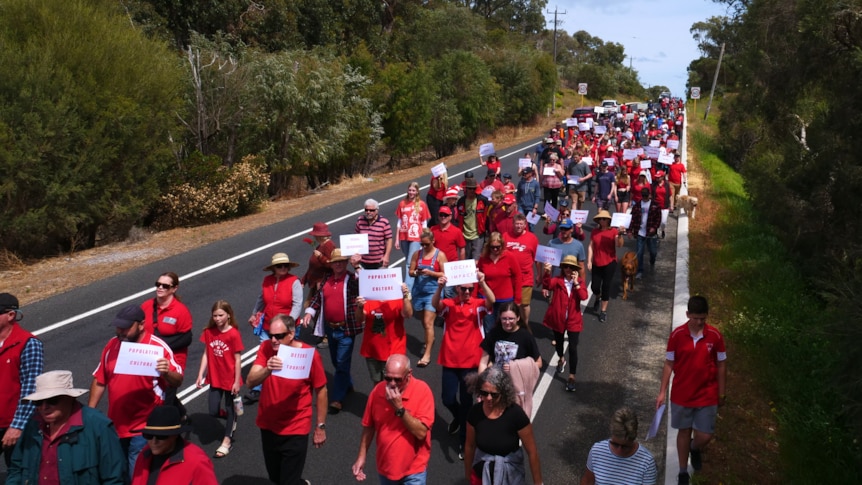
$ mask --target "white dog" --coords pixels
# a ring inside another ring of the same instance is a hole
[[[677,199],[676,207],[679,208],[684,209],[691,219],[695,219],[695,214],[696,208],[698,204],[698,198],[696,197],[685,195],[680,195]]]

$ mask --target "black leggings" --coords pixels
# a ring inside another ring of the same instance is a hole
[[[235,424],[237,417],[235,413],[233,402],[233,394],[228,390],[218,389],[211,386],[209,391],[208,398],[209,415],[219,417],[220,402],[224,399],[224,405],[226,413],[225,434],[224,436],[233,439]]]
[[[544,187],[544,199],[546,202],[550,202],[553,207],[557,209],[559,195],[561,188],[550,188]]]
[[[595,296],[596,295],[600,295],[602,301],[609,301],[611,285],[617,266],[617,261],[615,260],[604,266],[593,266],[591,288]]]
[[[568,350],[568,355],[569,373],[574,375],[576,373],[578,361],[578,351],[577,349],[579,341],[579,332],[575,332],[567,331],[569,343]],[[563,333],[554,331],[555,343],[555,349],[558,356],[562,358],[563,353],[564,341],[563,342],[564,335]]]

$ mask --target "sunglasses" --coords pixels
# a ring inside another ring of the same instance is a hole
[[[439,214],[438,216],[441,218],[447,217],[451,217],[451,214],[443,213]]]
[[[422,248],[426,248],[431,246],[431,244],[429,243],[420,243],[420,245]]]
[[[473,291],[473,287],[459,287],[460,290],[465,293],[468,293]]]
[[[169,436],[163,436],[155,435],[147,433],[142,433],[142,436],[146,441],[153,440],[159,441],[169,439]]]
[[[405,379],[407,377],[401,377],[383,376],[383,379],[387,382],[393,382],[397,384],[401,384]]]
[[[290,268],[290,265],[288,264],[281,263],[279,264],[273,265],[273,268],[278,269]]]
[[[502,245],[493,245],[489,246],[491,250],[497,251],[495,250],[500,250],[502,249]]]
[[[156,282],[155,284],[155,288],[158,289],[170,289],[174,287],[175,285]]]
[[[501,394],[498,392],[494,392],[483,390],[479,390],[479,395],[484,398],[490,396],[494,399],[498,398]]]
[[[50,398],[42,400],[34,401],[31,403],[37,408],[43,405],[44,404],[46,404],[50,406],[55,406],[59,403],[61,396],[55,396]]]
[[[285,333],[274,333],[270,334],[270,338],[274,338],[277,340],[281,340],[285,338],[289,333],[287,332],[283,332]]]
[[[372,212],[370,213],[376,212],[379,210],[377,209],[367,209],[366,207],[365,212]]]

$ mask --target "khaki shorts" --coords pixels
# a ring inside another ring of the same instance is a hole
[[[522,286],[522,297],[521,306],[529,306],[531,302],[532,298],[533,286]]]
[[[672,192],[674,196],[678,195],[680,193],[681,185],[682,184],[675,184],[671,183]]]
[[[583,203],[586,199],[586,190],[580,191],[577,190],[573,187],[568,190],[569,197],[574,201],[576,196],[577,197],[577,201]]]

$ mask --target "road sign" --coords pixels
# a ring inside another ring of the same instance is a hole
[[[587,83],[579,83],[578,86],[578,94],[581,95],[587,95],[587,91],[588,85]]]
[[[690,98],[696,100],[696,99],[700,99],[701,95],[701,88],[699,87],[692,87],[690,90]]]

